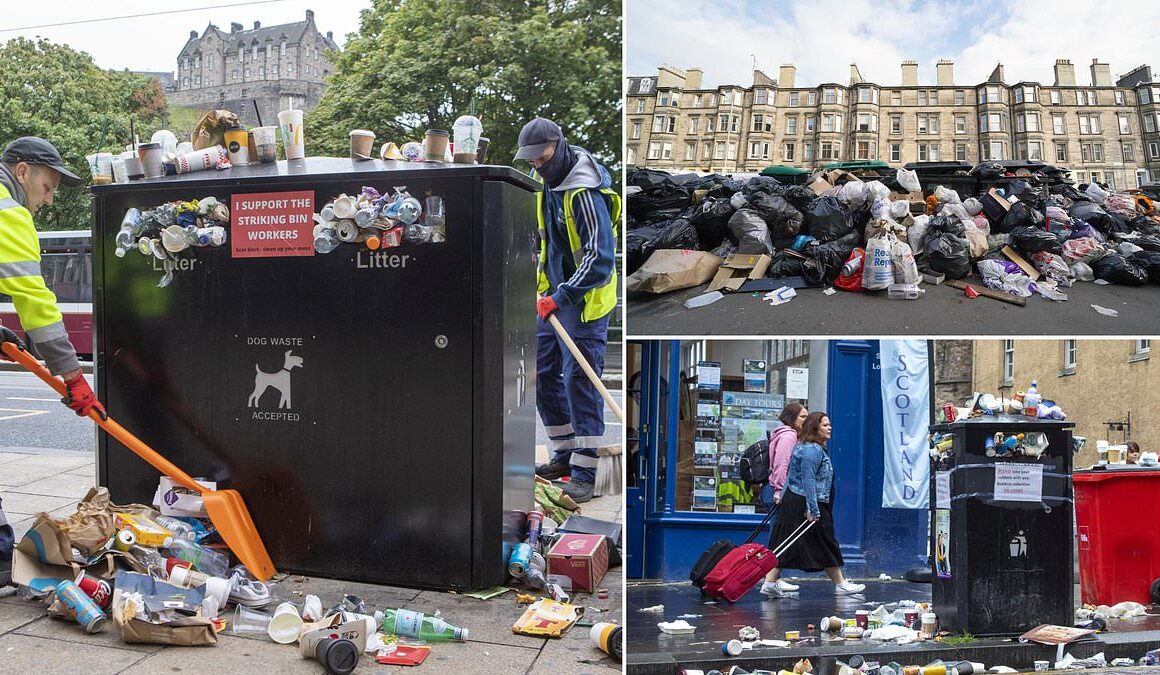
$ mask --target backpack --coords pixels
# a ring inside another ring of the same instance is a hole
[[[769,451],[769,439],[764,439],[751,445],[743,452],[739,465],[739,474],[741,479],[747,483],[759,484],[768,482],[771,470]]]

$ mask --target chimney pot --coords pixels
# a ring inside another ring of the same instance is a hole
[[[261,24],[260,23],[259,21],[254,21],[253,25],[253,29],[255,30],[259,29]]]

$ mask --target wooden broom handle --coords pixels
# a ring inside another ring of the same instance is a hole
[[[548,315],[548,320],[581,367],[592,383],[598,390],[607,404],[612,410],[622,425],[626,425],[625,415],[584,356],[553,313]]]

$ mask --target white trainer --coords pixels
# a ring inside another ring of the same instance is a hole
[[[800,586],[789,583],[779,578],[776,583],[781,591],[787,593],[792,592],[796,592],[800,590]]]
[[[835,585],[835,594],[840,595],[852,595],[862,593],[866,585],[854,583],[846,580]]]
[[[784,596],[784,592],[777,583],[763,582],[759,591],[762,594],[772,598],[780,598]]]

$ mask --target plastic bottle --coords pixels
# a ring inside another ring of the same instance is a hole
[[[429,641],[443,641],[447,640],[468,641],[468,629],[460,628],[451,625],[438,617],[424,615],[424,613],[401,609],[388,609],[383,612],[381,627],[383,632],[396,635],[414,637]]]
[[[185,539],[191,541],[196,541],[197,535],[192,525],[188,523],[169,516],[159,516],[153,520],[168,530],[176,537]]]
[[[1037,388],[1037,381],[1033,380],[1029,388],[1024,395],[1024,408],[1034,407],[1038,405],[1042,400]]]
[[[167,573],[165,559],[157,550],[134,544],[127,551],[142,564],[153,574],[162,578],[167,578]]]
[[[165,550],[168,555],[190,563],[198,570],[210,576],[223,577],[228,576],[229,563],[228,556],[220,552],[191,542],[185,539],[175,539]]]

